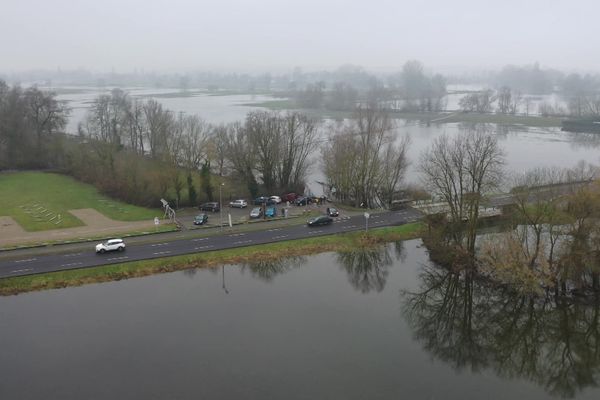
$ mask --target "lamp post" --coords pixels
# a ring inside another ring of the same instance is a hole
[[[223,181],[219,186],[219,204],[220,222],[220,229],[222,232],[223,227],[222,220],[222,188],[224,185]]]

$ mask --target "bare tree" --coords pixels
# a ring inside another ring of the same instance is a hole
[[[358,206],[372,207],[389,203],[403,177],[407,164],[406,153],[409,142],[405,139],[395,146],[391,134],[393,125],[387,113],[377,106],[371,104],[357,108],[354,119],[331,137],[328,144],[323,148],[323,171],[330,185],[335,188],[335,195],[341,201]]]
[[[464,246],[473,257],[475,252],[476,227],[478,222],[480,203],[483,196],[491,190],[498,187],[502,178],[502,168],[504,164],[504,151],[499,147],[496,137],[484,131],[473,130],[463,132],[456,136],[443,135],[435,139],[429,149],[424,152],[421,156],[419,167],[424,183],[436,196],[441,197],[448,206],[450,221],[454,226],[462,226],[466,220],[466,243],[462,243],[462,235],[456,235],[455,240],[459,246]]]

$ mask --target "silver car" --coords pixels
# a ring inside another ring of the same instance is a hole
[[[247,203],[246,201],[242,199],[237,199],[239,200],[235,200],[229,203],[230,207],[235,208],[243,208],[247,207]]]

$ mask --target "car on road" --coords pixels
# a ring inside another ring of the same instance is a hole
[[[268,217],[275,217],[277,212],[275,207],[267,207],[265,211],[265,216]]]
[[[121,239],[110,239],[106,241],[98,244],[97,244],[95,248],[96,253],[104,253],[110,251],[124,251],[126,246],[123,240]]]
[[[229,203],[230,207],[235,208],[243,208],[247,207],[248,204],[247,204],[246,200],[240,199],[236,200],[235,200]]]
[[[276,203],[274,204],[279,204],[283,201],[282,200],[280,196],[274,196],[276,195],[270,197],[270,199]]]
[[[201,225],[205,224],[208,220],[208,215],[206,214],[197,214],[199,215],[195,216],[193,223],[195,225]]]
[[[216,212],[220,211],[220,208],[219,203],[215,202],[207,202],[209,203],[205,203],[199,206],[199,209],[202,211],[207,211]]]
[[[327,225],[332,224],[333,220],[332,218],[328,216],[323,215],[308,220],[307,223],[308,227],[317,226]]]
[[[327,215],[330,217],[338,217],[339,215],[339,211],[337,209],[332,207],[328,207],[327,210]]]
[[[262,213],[262,208],[258,207],[254,208],[253,208],[250,213],[250,218],[258,218],[262,217],[263,211]]]

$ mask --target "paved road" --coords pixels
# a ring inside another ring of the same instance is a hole
[[[365,218],[362,215],[336,219],[332,225],[319,227],[310,227],[303,225],[284,227],[274,227],[259,231],[230,233],[208,237],[179,239],[176,232],[171,236],[163,235],[164,241],[153,243],[137,243],[129,244],[126,251],[101,254],[95,254],[93,248],[82,252],[81,247],[57,254],[33,254],[25,255],[17,253],[11,258],[10,253],[0,260],[0,278],[19,276],[90,267],[133,261],[150,259],[261,244],[361,230],[365,228]],[[373,214],[369,220],[369,227],[379,227],[405,224],[421,219],[421,215],[418,211],[411,209]]]

